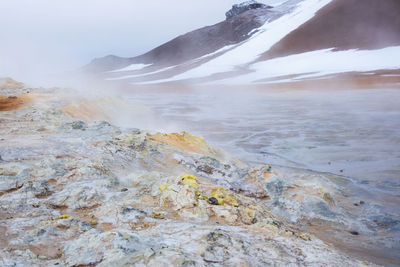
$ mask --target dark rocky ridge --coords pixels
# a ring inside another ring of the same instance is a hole
[[[254,9],[265,8],[273,8],[270,6],[268,6],[264,4],[256,2],[256,1],[253,0],[251,1],[244,2],[240,4],[236,4],[231,7],[233,8],[229,10],[225,15],[226,15],[226,20],[231,19],[236,16],[243,13],[248,10]]]
[[[194,59],[213,52],[225,46],[239,43],[251,37],[251,31],[261,26],[270,18],[277,15],[277,12],[270,10],[267,6],[250,1],[246,5],[234,7],[229,11],[229,19],[211,26],[207,26],[180,36],[142,55],[131,58],[123,58],[111,55],[93,60],[91,63],[82,68],[84,71],[93,72],[99,72],[112,70],[125,67],[131,64],[153,64],[161,66],[166,66],[179,64],[189,60]]]

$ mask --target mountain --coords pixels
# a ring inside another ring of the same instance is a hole
[[[232,7],[226,14],[226,20],[214,25],[205,27],[180,36],[140,56],[129,58],[123,58],[112,56],[96,59],[82,69],[86,72],[90,73],[103,80],[133,84],[138,83],[169,83],[174,82],[236,84],[284,83],[334,77],[362,79],[364,83],[369,83],[371,76],[400,83],[400,16],[400,1],[396,0],[290,0],[273,7],[252,0]]]
[[[211,26],[207,26],[180,36],[142,55],[131,58],[122,58],[111,55],[95,60],[85,67],[85,70],[94,71],[104,71],[132,64],[154,64],[162,66],[177,64],[206,55],[226,46],[239,43],[251,37],[253,33],[253,30],[263,25],[266,21],[274,16],[275,12],[270,10],[272,7],[252,1],[248,1],[240,5],[234,5],[226,14],[226,20]]]

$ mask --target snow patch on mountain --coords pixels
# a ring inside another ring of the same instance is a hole
[[[146,77],[144,76],[160,73],[166,71],[167,71],[176,67],[177,67],[177,65],[173,65],[175,66],[172,66],[164,68],[158,70],[140,74],[127,75],[119,77],[115,77],[107,78],[105,79],[111,81],[114,80],[123,80],[133,78]]]
[[[130,71],[135,71],[144,69],[144,68],[153,65],[151,64],[132,64],[123,68],[111,71],[108,72],[113,72]]]
[[[287,80],[280,80],[283,82],[316,77],[333,74],[348,72],[363,72],[384,69],[396,69],[400,68],[400,46],[396,46],[373,50],[357,50],[333,51],[333,49],[326,49],[309,52],[283,57],[261,62],[251,65],[252,73],[242,75],[237,77],[219,81],[222,83],[245,83],[261,81],[265,79],[290,75],[302,75],[295,78]]]

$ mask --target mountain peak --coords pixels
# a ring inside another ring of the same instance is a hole
[[[233,5],[231,9],[227,12],[225,13],[226,17],[227,21],[228,20],[249,10],[253,9],[268,8],[272,8],[272,7],[258,2],[254,0],[249,0],[251,1],[241,2],[243,3]]]

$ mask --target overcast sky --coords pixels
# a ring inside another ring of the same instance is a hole
[[[224,19],[225,12],[235,3],[243,2],[239,0],[155,0],[149,1],[127,0],[0,0],[0,76],[24,77],[28,74],[33,75],[37,72],[59,71],[77,68],[87,63],[94,58],[112,54],[120,56],[129,57],[141,54],[179,35],[203,26],[214,24]],[[260,2],[269,3],[282,2],[282,0],[265,0]]]

